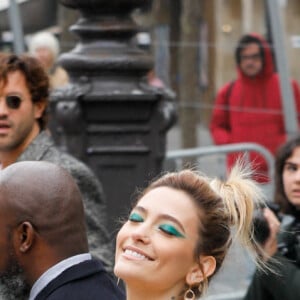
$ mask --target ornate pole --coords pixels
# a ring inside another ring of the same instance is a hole
[[[81,16],[77,23],[71,27],[71,31],[79,37],[79,42],[72,51],[64,54],[60,57],[60,62],[70,75],[71,83],[67,88],[57,91],[53,94],[52,109],[56,127],[54,135],[62,146],[75,155],[86,162],[95,172],[101,181],[107,198],[109,218],[113,229],[119,218],[130,209],[130,197],[137,187],[143,187],[148,180],[160,172],[165,153],[165,137],[167,131],[174,121],[175,111],[173,101],[167,95],[166,90],[150,87],[144,77],[153,66],[153,61],[151,56],[136,45],[134,37],[140,29],[131,17],[132,11],[137,8],[144,8],[152,3],[148,0],[59,0],[63,5],[80,11]]]

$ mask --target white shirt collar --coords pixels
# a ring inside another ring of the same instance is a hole
[[[72,266],[87,260],[89,260],[92,258],[90,253],[83,253],[85,254],[81,254],[73,256],[61,261],[55,265],[53,266],[41,275],[35,282],[30,292],[29,300],[34,300],[41,290],[48,285],[49,281],[50,282],[64,271]]]

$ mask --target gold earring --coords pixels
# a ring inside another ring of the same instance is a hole
[[[185,292],[184,296],[184,300],[195,300],[195,294],[191,288],[190,288]]]

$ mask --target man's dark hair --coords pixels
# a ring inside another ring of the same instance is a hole
[[[248,46],[250,44],[256,43],[259,47],[260,51],[260,53],[263,63],[265,58],[264,55],[264,51],[262,43],[260,39],[255,37],[256,36],[249,35],[245,35],[239,40],[235,53],[235,58],[238,65],[240,65],[241,61],[241,54],[242,50]]]
[[[24,75],[28,89],[29,89],[33,103],[41,102],[45,102],[46,106],[44,111],[40,119],[38,119],[39,125],[41,129],[45,129],[47,122],[47,108],[49,97],[49,80],[48,76],[43,67],[37,59],[32,57],[28,55],[19,55],[4,53],[0,53],[0,80],[6,84],[9,73],[16,71],[20,71]]]

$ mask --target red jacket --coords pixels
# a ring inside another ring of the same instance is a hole
[[[283,113],[279,78],[278,74],[274,72],[274,68],[270,48],[264,39],[261,36],[253,35],[260,39],[265,53],[263,70],[256,77],[252,78],[244,75],[238,67],[238,77],[234,82],[228,83],[220,89],[217,95],[215,107],[214,106],[210,127],[211,133],[215,144],[225,144],[245,142],[255,142],[265,147],[274,154],[279,146],[286,141],[286,136]],[[251,153],[250,159],[258,173],[266,174],[267,170],[267,165],[263,158],[256,153]],[[297,111],[300,112],[300,91],[296,82],[292,79],[292,85],[296,103]],[[228,164],[229,168],[233,164],[237,156],[228,155]],[[263,182],[268,180],[264,174],[264,178],[259,176],[258,181]]]

